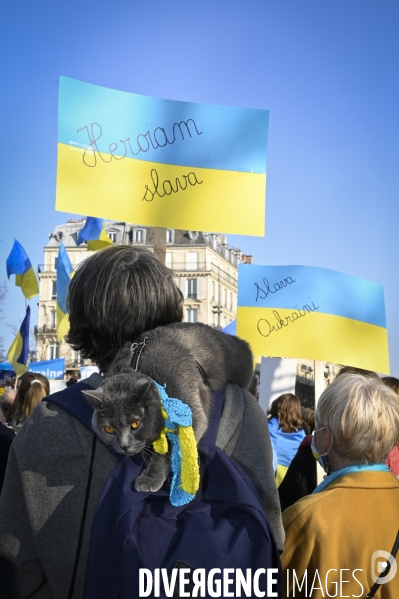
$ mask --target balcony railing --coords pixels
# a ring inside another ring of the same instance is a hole
[[[211,272],[217,275],[219,279],[224,280],[237,287],[237,276],[231,275],[226,273],[223,269],[213,264],[208,269],[206,263],[199,263],[196,267],[193,265],[189,265],[186,263],[172,262],[172,265],[166,265],[177,274],[180,272]]]
[[[176,271],[191,272],[197,272],[197,271],[201,272],[209,270],[207,267],[206,263],[188,264],[185,262],[172,262],[172,265],[166,264],[166,266],[172,270]]]
[[[34,333],[35,335],[40,334],[55,334],[56,332],[56,325],[50,325],[46,324],[42,326],[41,327],[37,326],[34,327]]]
[[[47,274],[56,274],[56,267],[53,265],[48,265],[40,264],[39,263],[37,272],[40,274],[46,273]]]
[[[165,265],[177,274],[180,272],[211,272],[217,275],[219,279],[224,280],[236,287],[237,287],[237,276],[229,274],[222,269],[213,264],[212,263],[210,269],[206,263],[199,262],[197,265],[191,265],[184,262],[172,262],[172,265]],[[56,275],[56,269],[54,265],[50,265],[38,264],[38,273],[41,274],[43,273]]]

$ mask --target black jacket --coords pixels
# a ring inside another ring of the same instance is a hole
[[[307,435],[303,440],[296,454],[291,463],[283,480],[278,489],[281,507],[282,511],[294,504],[298,500],[312,493],[317,486],[316,461],[312,453],[310,445],[311,441],[311,435]]]

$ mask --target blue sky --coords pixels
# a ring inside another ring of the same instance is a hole
[[[35,267],[43,261],[43,248],[55,226],[67,220],[68,215],[54,211],[56,166],[58,78],[63,75],[112,88],[165,98],[257,108],[270,109],[266,222],[266,238],[229,236],[229,243],[253,255],[256,264],[299,264],[331,268],[375,281],[384,285],[391,359],[391,373],[399,377],[398,251],[399,181],[399,5],[396,0],[308,0],[184,1],[178,0],[50,1],[5,1],[0,4],[1,86],[0,194],[3,217],[0,244],[3,272],[0,279],[6,278],[5,260],[11,248],[14,234],[25,247]],[[17,322],[24,316],[24,299],[12,280],[5,313],[7,322]],[[36,299],[31,300],[33,322],[36,317]],[[13,336],[5,329],[7,348]]]

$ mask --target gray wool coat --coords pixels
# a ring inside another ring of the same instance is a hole
[[[11,447],[4,485],[0,500],[0,599],[66,599],[73,569],[85,494],[91,453],[92,434],[74,418],[54,404],[44,401],[37,406],[16,437]],[[272,452],[266,416],[251,394],[236,385],[228,385],[216,443],[246,471],[256,487],[267,515],[279,549],[283,551],[284,537],[279,500],[272,467]],[[82,599],[84,579],[93,516],[107,477],[118,461],[102,444],[97,444],[91,488],[81,553],[73,599]],[[102,380],[97,374],[84,381],[96,389]]]

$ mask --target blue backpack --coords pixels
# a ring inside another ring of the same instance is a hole
[[[168,480],[160,491],[155,493],[137,492],[133,483],[144,467],[140,456],[125,457],[112,451],[120,460],[110,474],[102,493],[94,516],[86,571],[84,599],[134,599],[140,597],[280,597],[282,585],[280,558],[268,521],[255,488],[245,472],[215,444],[225,393],[224,389],[214,395],[214,405],[209,428],[199,444],[201,482],[200,487],[193,501],[181,507],[173,507],[169,501]],[[92,433],[91,421],[93,409],[80,390],[92,388],[85,383],[80,383],[46,398],[75,417]],[[74,573],[70,591],[71,597],[79,559],[97,437],[93,434],[92,455]]]

